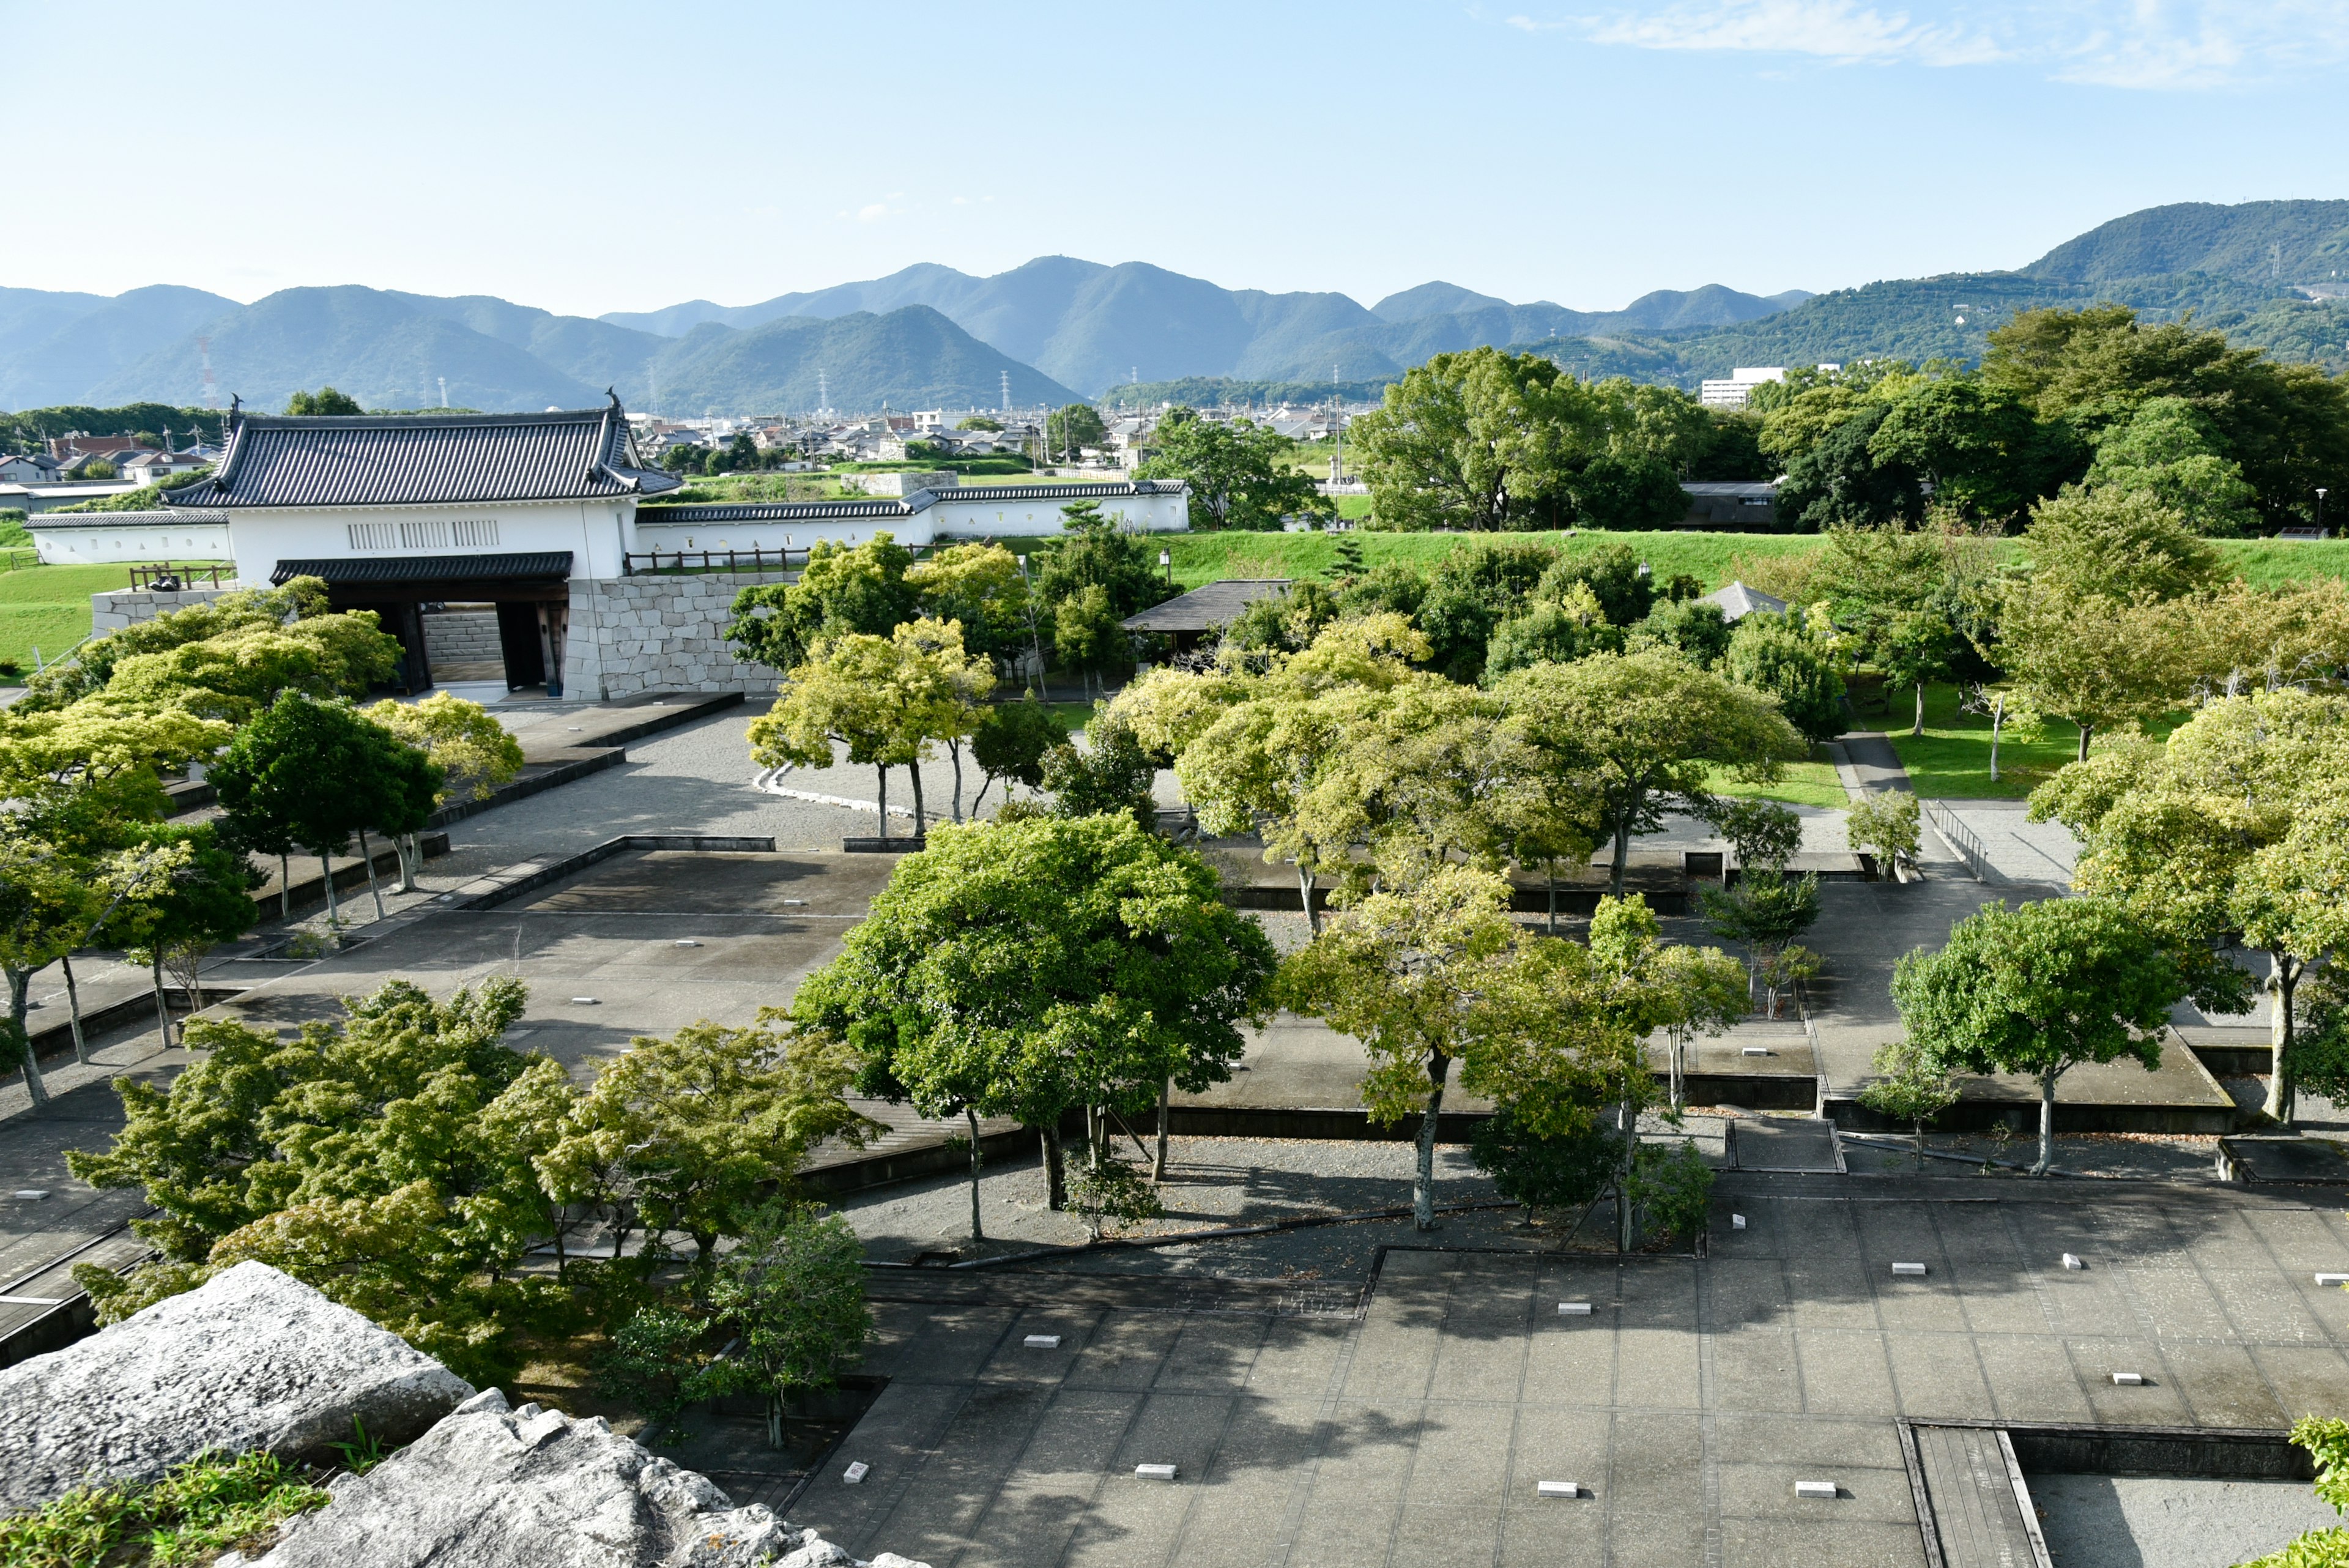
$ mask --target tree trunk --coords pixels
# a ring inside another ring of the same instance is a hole
[[[1297,868],[1301,900],[1309,924],[1309,936],[1318,937],[1320,933],[1320,917],[1316,909],[1313,897],[1318,880],[1314,872],[1300,860]]]
[[[1155,1153],[1152,1179],[1156,1183],[1164,1183],[1168,1158],[1171,1087],[1171,1078],[1163,1083],[1159,1100]]]
[[[2002,724],[2004,700],[2002,696],[1994,700],[1992,711],[1992,730],[1989,756],[1989,776],[1992,782],[1997,782],[1999,777],[1998,763],[1998,753]]]
[[[402,881],[398,890],[402,893],[417,892],[416,867],[420,859],[420,843],[417,835],[410,833],[395,838],[395,847],[398,852]]]
[[[1048,1209],[1052,1211],[1065,1211],[1067,1205],[1065,1159],[1059,1129],[1058,1117],[1054,1116],[1044,1124],[1040,1132],[1048,1185]]]
[[[84,1064],[89,1062],[78,1004],[77,982],[70,962],[70,954],[66,954],[61,960],[69,1001],[69,1017],[77,1061]]]
[[[1919,680],[1915,687],[1915,714],[1912,728],[1912,737],[1922,737],[1925,708],[1924,681]]]
[[[971,1147],[970,1171],[971,1235],[975,1241],[985,1241],[981,1209],[980,1175],[982,1161],[979,1143],[980,1130],[975,1107],[966,1106],[966,1111]]]
[[[923,787],[918,759],[907,764],[914,804],[915,836],[920,836],[926,831]]]
[[[1547,861],[1547,910],[1546,934],[1555,936],[1557,908],[1557,879],[1556,870],[1556,857],[1551,857]]]
[[[952,769],[953,782],[951,805],[952,821],[958,825],[962,822],[961,797],[963,784],[960,763],[962,743],[958,738],[950,742],[948,748]]]
[[[1627,1082],[1619,1112],[1619,1121],[1623,1139],[1623,1159],[1619,1179],[1618,1206],[1618,1254],[1630,1251],[1634,1241],[1634,1217],[1631,1190],[1638,1142],[1637,1113],[1630,1099]]]
[[[1914,1158],[1914,1168],[1916,1172],[1921,1174],[1924,1168],[1923,1163],[1924,1153],[1922,1145],[1923,1128],[1924,1124],[1921,1119],[1912,1123]]]
[[[153,949],[151,969],[153,992],[158,1011],[161,1046],[168,1051],[173,1044],[171,1014],[169,1011],[164,987],[161,945],[160,939]]]
[[[2300,971],[2289,955],[2271,950],[2271,972],[2266,985],[2271,1000],[2271,1072],[2262,1112],[2277,1122],[2289,1127],[2294,1119],[2296,1095],[2289,1056],[2295,1039],[2294,997]]]
[[[1613,853],[1610,874],[1610,895],[1619,899],[1622,897],[1628,859],[1629,826],[1630,817],[1628,813],[1619,820],[1614,836]]]
[[[23,1068],[29,1096],[36,1111],[49,1105],[50,1097],[39,1068],[26,1022],[28,1006],[28,991],[32,971],[8,970],[7,975],[10,990],[11,1017],[23,1045]]]
[[[2058,1072],[2051,1070],[2041,1074],[2041,1091],[2039,1155],[2037,1162],[2031,1174],[2044,1177],[2052,1164],[2053,1114]]]
[[[322,852],[319,857],[321,865],[326,907],[331,925],[338,921],[339,914],[334,877],[329,857]]]
[[[781,1450],[784,1446],[785,1417],[784,1398],[781,1391],[770,1392],[768,1402],[768,1440],[771,1449]]]
[[[358,829],[359,850],[366,869],[368,886],[374,905],[377,919],[379,922],[387,917],[382,902],[369,841],[365,827]]]
[[[891,834],[888,815],[887,778],[888,768],[886,764],[876,764],[878,782],[877,804],[880,820],[879,836],[885,840]]]
[[[1428,1231],[1435,1228],[1433,1210],[1433,1155],[1443,1099],[1451,1060],[1443,1052],[1432,1052],[1427,1069],[1431,1088],[1417,1140],[1413,1207],[1415,1230]]]
[[[281,919],[290,919],[290,859],[288,854],[281,853]]]
[[[2079,733],[2078,742],[2077,760],[2084,763],[2087,760],[2093,730],[2093,725],[2082,723],[2077,726]]]

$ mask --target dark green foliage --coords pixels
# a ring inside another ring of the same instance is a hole
[[[1603,453],[1591,459],[1568,483],[1575,521],[1578,525],[1605,529],[1646,530],[1673,525],[1689,513],[1689,501],[1671,468],[1660,459],[1647,455]]]
[[[1302,579],[1279,593],[1254,599],[1223,629],[1222,639],[1226,646],[1250,651],[1266,650],[1292,653],[1302,650],[1322,628],[1340,617],[1340,601],[1325,585],[1313,579]]]
[[[320,856],[340,853],[354,833],[363,829],[392,833],[415,831],[429,813],[444,775],[425,755],[341,703],[322,702],[288,691],[238,733],[210,774],[224,812],[244,821],[238,832],[254,844],[285,837]]]
[[[1430,588],[1426,574],[1410,563],[1390,562],[1355,576],[1344,587],[1340,602],[1345,615],[1356,616],[1392,612],[1416,618]]]
[[[94,435],[133,435],[136,431],[171,430],[175,443],[183,445],[193,436],[216,445],[224,436],[225,411],[152,402],[138,402],[116,407],[61,406],[32,409],[12,413],[0,410],[0,450],[17,452],[41,451],[46,438],[76,431]]]
[[[715,1357],[719,1339],[709,1317],[688,1313],[667,1302],[657,1301],[640,1309],[612,1331],[610,1346],[594,1364],[597,1387],[608,1397],[626,1402],[647,1418],[646,1440],[657,1445],[687,1407],[725,1391],[726,1367]]]
[[[1067,735],[1056,715],[1031,695],[1028,700],[995,705],[983,715],[970,742],[974,760],[988,779],[1014,779],[1033,790],[1044,783],[1043,760],[1052,748],[1066,742]]]
[[[719,1324],[735,1334],[735,1353],[710,1368],[728,1392],[756,1392],[767,1399],[769,1445],[782,1447],[785,1402],[794,1393],[818,1392],[836,1387],[839,1376],[857,1364],[874,1331],[873,1314],[866,1303],[864,1242],[844,1219],[813,1208],[776,1202],[764,1205],[744,1223],[738,1246],[720,1259],[709,1285],[709,1303]]]
[[[366,411],[358,400],[327,385],[315,393],[297,389],[289,400],[285,411],[288,416],[322,417],[349,417],[361,415]]]
[[[1869,438],[1867,451],[1880,481],[1886,474],[1912,473],[1931,486],[1936,500],[1955,505],[1965,518],[2005,524],[2017,524],[2031,503],[2053,492],[2085,462],[2085,452],[2066,427],[2040,425],[2030,408],[2013,392],[1951,377],[1933,382],[1894,403]],[[1807,506],[1803,516],[1807,527],[1858,519],[1822,515],[1813,519]]]
[[[2329,965],[2308,972],[2297,989],[2297,1017],[2289,1064],[2295,1087],[2301,1092],[2323,1096],[2339,1103],[2349,1102],[2349,988],[2339,970]]]
[[[1178,591],[1167,583],[1156,563],[1156,547],[1143,536],[1118,530],[1110,520],[1099,516],[1098,503],[1079,503],[1064,507],[1066,534],[1050,550],[1038,552],[1037,591],[1044,606],[1053,607],[1090,586],[1104,588],[1112,612],[1122,619],[1175,596]]]
[[[1225,422],[1201,419],[1188,407],[1177,407],[1165,412],[1153,431],[1151,459],[1137,471],[1137,477],[1181,479],[1188,484],[1193,527],[1277,531],[1287,517],[1331,515],[1332,504],[1319,494],[1310,476],[1287,468],[1281,462],[1298,444],[1269,428],[1246,420]]]
[[[1896,521],[1914,524],[1922,517],[1925,503],[1919,472],[1901,462],[1878,459],[1872,449],[1873,437],[1890,413],[1889,406],[1872,403],[1836,428],[1791,462],[1776,497],[1775,516],[1779,524],[1811,532],[1836,525],[1880,526]]]
[[[1560,561],[1559,553],[1550,546],[1526,542],[1479,542],[1447,554],[1435,565],[1415,618],[1433,646],[1429,665],[1453,680],[1473,683],[1480,678],[1488,644],[1498,623],[1519,611],[1549,570]]]
[[[1602,621],[1588,624],[1553,601],[1537,600],[1525,612],[1499,623],[1489,640],[1481,680],[1489,686],[1513,671],[1543,662],[1568,663],[1599,651],[1620,651],[1624,639],[1619,630]]]
[[[1733,847],[1740,867],[1781,870],[1799,847],[1802,835],[1801,817],[1790,808],[1767,800],[1715,797],[1706,818],[1718,833]]]
[[[1737,942],[1760,954],[1791,941],[1815,924],[1821,911],[1816,876],[1792,877],[1764,865],[1744,869],[1728,889],[1700,888],[1700,899],[1711,930],[1724,940]]]
[[[1473,1129],[1469,1151],[1477,1168],[1489,1176],[1502,1197],[1534,1210],[1555,1209],[1589,1203],[1613,1184],[1620,1161],[1620,1137],[1597,1119],[1579,1136],[1545,1137],[1524,1125],[1506,1106]]]
[[[1675,1237],[1694,1238],[1706,1231],[1714,1173],[1689,1140],[1673,1145],[1642,1144],[1637,1151],[1630,1185],[1630,1199],[1650,1228]]]
[[[1719,606],[1690,599],[1673,599],[1658,604],[1645,619],[1631,628],[1626,645],[1632,649],[1657,646],[1676,650],[1702,669],[1712,669],[1727,654],[1733,630]]]
[[[1065,817],[1123,815],[1147,831],[1155,826],[1155,806],[1152,792],[1156,767],[1130,728],[1107,719],[1100,708],[1086,731],[1086,747],[1065,740],[1044,754],[1042,786],[1054,796],[1054,815]]]
[[[1048,459],[1074,462],[1085,447],[1101,448],[1107,439],[1106,426],[1098,410],[1087,402],[1072,402],[1046,417],[1045,432]]]
[[[1844,682],[1831,648],[1812,634],[1792,609],[1783,616],[1762,611],[1746,615],[1734,628],[1725,659],[1726,672],[1734,680],[1776,697],[1785,717],[1805,738],[1816,744],[1844,732]]]
[[[1711,438],[1692,464],[1687,478],[1693,482],[1729,482],[1762,480],[1775,477],[1775,468],[1760,451],[1761,418],[1744,410],[1712,409],[1707,410],[1712,423]]]
[[[1532,597],[1561,602],[1576,583],[1589,587],[1609,625],[1625,628],[1647,617],[1654,601],[1655,588],[1651,575],[1643,571],[1636,554],[1627,545],[1616,542],[1577,556],[1557,559],[1545,570]]]
[[[96,1568],[99,1565],[173,1564],[209,1562],[229,1546],[245,1547],[248,1559],[259,1554],[282,1521],[328,1503],[331,1494],[264,1451],[231,1458],[211,1453],[175,1467],[156,1483],[78,1488],[36,1511],[0,1521],[0,1563],[10,1568]]]
[[[757,585],[738,592],[726,633],[739,658],[786,671],[808,659],[823,639],[852,634],[885,636],[920,613],[920,592],[906,577],[915,557],[888,531],[877,531],[867,543],[852,546],[822,540],[812,547],[806,566],[796,582]]]

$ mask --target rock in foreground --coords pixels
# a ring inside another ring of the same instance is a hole
[[[330,1444],[352,1439],[354,1417],[386,1445],[412,1440],[474,1392],[471,1386],[403,1341],[315,1290],[264,1264],[246,1262],[192,1292],[168,1298],[76,1345],[0,1371],[0,1513],[37,1508],[85,1481],[149,1481],[208,1450],[267,1450],[289,1460],[333,1459]]]
[[[273,1550],[251,1563],[232,1553],[219,1568],[747,1568],[770,1562],[789,1568],[924,1568],[888,1552],[866,1566],[812,1532],[796,1531],[759,1504],[736,1509],[711,1481],[612,1433],[601,1418],[581,1420],[530,1404],[512,1409],[502,1392],[492,1390],[475,1397],[410,1447],[363,1476],[344,1475],[329,1484],[335,1500],[323,1510],[287,1522]]]

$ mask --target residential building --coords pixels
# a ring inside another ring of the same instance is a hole
[[[167,452],[142,452],[117,462],[118,476],[145,485],[193,472],[204,465],[204,460],[191,453],[177,453]]]
[[[61,469],[57,461],[45,453],[0,456],[0,483],[15,484],[50,483],[59,480]]]
[[[94,436],[74,433],[47,439],[48,455],[69,468],[76,461],[97,457],[113,460],[153,450],[131,436],[122,435]]]
[[[1689,499],[1689,510],[1681,526],[1707,526],[1729,530],[1767,527],[1775,521],[1775,481],[1748,481],[1744,482],[1682,482],[1681,488]]]
[[[1700,402],[1708,407],[1740,409],[1745,408],[1753,392],[1758,386],[1784,381],[1786,372],[1785,367],[1750,367],[1733,369],[1729,378],[1722,379],[1706,379],[1701,382]],[[1833,372],[1841,369],[1840,364],[1823,363],[1815,368],[1823,371]]]

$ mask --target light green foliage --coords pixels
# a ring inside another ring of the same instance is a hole
[[[1620,655],[1599,654],[1569,665],[1537,665],[1511,675],[1495,689],[1505,713],[1530,744],[1561,758],[1571,757],[1601,835],[1614,843],[1612,890],[1619,895],[1631,836],[1657,831],[1664,812],[1705,796],[1707,774],[1717,766],[1745,781],[1766,782],[1783,763],[1800,757],[1806,748],[1770,697],[1660,650]]]
[[[2165,507],[2179,514],[2195,532],[2206,537],[2234,537],[2257,532],[2260,519],[2253,506],[2255,496],[2239,464],[2222,454],[2219,437],[2208,416],[2183,398],[2162,397],[2141,403],[2127,421],[2107,427],[2083,483],[2090,490],[2147,491]]]
[[[2235,933],[2269,955],[2275,998],[2268,1115],[2288,1121],[2294,1098],[2295,987],[2304,970],[2341,944],[2341,780],[2349,770],[2349,700],[2287,689],[2209,702],[2159,746],[2147,742],[2110,749],[2065,770],[2031,797],[2033,819],[2059,819],[2084,841],[2074,880],[2080,890],[2119,901],[2170,947],[2206,1011],[2236,1011],[2245,1003],[2247,978],[2215,951]]]
[[[1919,799],[1914,794],[1902,790],[1871,793],[1851,805],[1847,819],[1847,838],[1854,849],[1872,853],[1887,867],[1896,858],[1913,860],[1919,851],[1920,836]]]
[[[521,743],[481,706],[441,691],[418,702],[379,701],[361,711],[366,718],[421,752],[441,771],[442,782],[435,798],[440,803],[483,801],[520,774],[525,759]]]
[[[1885,1042],[1873,1054],[1870,1064],[1878,1076],[1863,1086],[1857,1097],[1860,1105],[1889,1119],[1912,1126],[1916,1169],[1923,1170],[1923,1127],[1957,1102],[1961,1092],[1949,1070],[1912,1041]]]
[[[1061,599],[1054,609],[1051,625],[1052,641],[1063,667],[1096,681],[1121,677],[1131,670],[1134,663],[1132,640],[1112,606],[1106,588],[1090,584]]]
[[[1672,1236],[1694,1238],[1707,1230],[1714,1173],[1690,1139],[1669,1145],[1642,1144],[1638,1150],[1629,1185],[1628,1202],[1652,1228]]]
[[[95,1564],[150,1563],[160,1568],[211,1563],[226,1548],[242,1547],[249,1558],[265,1550],[277,1524],[331,1501],[327,1489],[311,1484],[272,1455],[257,1451],[233,1458],[209,1454],[175,1467],[152,1484],[78,1488],[36,1511],[0,1521],[0,1562],[11,1568],[91,1568]]]
[[[1006,664],[1028,647],[1030,637],[1029,591],[1016,557],[999,544],[977,543],[948,545],[912,566],[905,579],[919,593],[922,614],[934,620],[961,624],[966,648]]]
[[[1836,645],[1791,610],[1783,616],[1760,610],[1742,618],[1735,626],[1723,664],[1726,674],[1747,688],[1774,697],[1785,720],[1811,743],[1824,741],[1844,732],[1842,658]]]
[[[1946,1071],[2015,1073],[2035,1076],[2042,1091],[2039,1175],[2052,1163],[2053,1108],[2056,1083],[2073,1065],[2131,1057],[2151,1073],[2160,1062],[2159,1032],[2189,987],[2162,945],[2120,904],[2093,896],[2033,901],[2013,911],[1993,903],[1952,928],[1948,944],[1936,954],[1916,950],[1898,961],[1892,990],[1911,1042],[1931,1065]]]
[[[366,411],[357,400],[326,385],[315,393],[305,390],[296,390],[289,400],[285,412],[289,416],[334,416],[346,417],[361,415]]]
[[[1733,632],[1719,606],[1689,599],[1659,602],[1645,618],[1629,629],[1625,650],[1636,652],[1654,649],[1676,653],[1702,670],[1713,669],[1726,654]]]
[[[2216,585],[2223,574],[2220,557],[2180,514],[2150,491],[2132,489],[2074,490],[2038,505],[2023,537],[2035,583],[2074,599],[2096,596],[2127,602],[2176,599]]]
[[[780,1010],[762,1009],[755,1024],[740,1028],[698,1021],[667,1039],[636,1036],[626,1053],[601,1069],[576,1113],[578,1130],[546,1157],[554,1168],[585,1168],[625,1154],[642,1220],[652,1231],[684,1231],[696,1244],[696,1262],[708,1264],[720,1236],[735,1233],[766,1192],[791,1180],[807,1149],[830,1137],[859,1147],[873,1126],[841,1097],[856,1073],[854,1055],[835,1039],[783,1033]]]
[[[1723,799],[1713,803],[1706,815],[1711,825],[1730,845],[1741,867],[1779,871],[1801,846],[1802,818],[1788,808],[1767,801]]]
[[[532,1282],[492,1281],[485,1271],[521,1255],[538,1202],[501,1189],[528,1177],[490,1137],[491,1109],[532,1064],[502,1042],[524,1003],[521,983],[501,979],[437,1004],[412,984],[394,980],[366,998],[347,999],[341,1023],[312,1022],[291,1042],[232,1021],[195,1019],[186,1028],[196,1062],[164,1090],[134,1079],[118,1081],[127,1122],[106,1153],[68,1155],[75,1176],[100,1189],[141,1188],[159,1212],[137,1227],[174,1265],[167,1282],[191,1288],[219,1269],[250,1258],[272,1263],[362,1313],[478,1384],[511,1375],[516,1334],[548,1310],[549,1291]],[[80,1279],[109,1323],[154,1298],[143,1270],[126,1282],[92,1269]]]
[[[1609,625],[1595,595],[1586,584],[1576,583],[1562,601],[1536,600],[1526,612],[1499,623],[1487,647],[1483,677],[1488,684],[1519,669],[1540,663],[1569,663],[1599,650],[1620,651],[1624,641],[1620,630]]]
[[[185,645],[230,637],[243,631],[283,629],[328,614],[326,584],[314,577],[296,577],[279,588],[233,592],[207,604],[191,605],[84,643],[70,662],[57,662],[29,680],[27,694],[11,711],[57,708],[106,689],[119,662],[134,656],[167,654]],[[372,630],[371,616],[365,626]]]
[[[1158,766],[1172,766],[1186,748],[1229,710],[1250,698],[1256,684],[1245,675],[1222,670],[1200,672],[1163,666],[1145,670],[1122,689],[1108,703],[1104,715],[1125,726]]]
[[[1718,950],[1662,943],[1659,923],[1641,895],[1627,898],[1601,898],[1589,929],[1589,945],[1599,970],[1607,981],[1606,1005],[1628,1032],[1640,1039],[1657,1033],[1664,1034],[1669,1055],[1669,1100],[1675,1111],[1682,1104],[1687,1049],[1699,1033],[1717,1034],[1747,1014],[1751,1002],[1742,968]],[[1628,1103],[1646,1099],[1644,1076],[1623,1084],[1618,1099]]]
[[[2313,1490],[2318,1499],[2333,1506],[2338,1513],[2349,1508],[2349,1421],[2312,1417],[2302,1417],[2291,1430],[2291,1439],[2312,1454],[2317,1471]],[[2240,1568],[2349,1568],[2349,1529],[2335,1526],[2305,1532],[2278,1552],[2244,1563]]]
[[[798,581],[752,586],[738,592],[725,633],[740,659],[787,670],[814,657],[818,643],[852,635],[886,637],[919,611],[920,587],[907,579],[914,557],[886,531],[876,531],[868,542],[852,547],[823,540],[814,544]]]
[[[1052,1133],[1071,1106],[1107,1106],[1130,1117],[1154,1106],[1166,1080],[1191,1093],[1225,1080],[1246,1047],[1237,1023],[1265,1016],[1276,954],[1258,924],[1221,902],[1216,875],[1199,857],[1144,833],[1131,818],[1103,815],[1072,819],[1047,817],[936,830],[925,855],[901,860],[866,919],[846,933],[841,956],[803,981],[792,1004],[804,1038],[837,1043],[861,1058],[863,1092],[911,1102],[926,1116],[956,1115],[965,1105]]]
[[[1414,1209],[1419,1229],[1433,1225],[1433,1146],[1436,1123],[1454,1062],[1464,1092],[1507,1103],[1535,1137],[1569,1136],[1588,1129],[1598,1106],[1621,1082],[1639,1077],[1635,1033],[1619,1007],[1609,1006],[1591,950],[1569,941],[1527,936],[1506,914],[1508,887],[1499,877],[1455,865],[1440,865],[1410,888],[1374,892],[1335,917],[1314,940],[1282,966],[1282,999],[1361,1042],[1372,1063],[1361,1092],[1374,1122],[1385,1125],[1420,1115]]]
[[[866,1303],[863,1242],[844,1219],[813,1209],[771,1202],[746,1222],[738,1245],[720,1261],[709,1286],[709,1304],[718,1323],[739,1338],[736,1353],[714,1366],[730,1389],[760,1393],[768,1400],[770,1445],[781,1448],[784,1409],[791,1395],[835,1387],[839,1375],[855,1366],[874,1331],[873,1316]]]
[[[1510,526],[1560,482],[1578,456],[1586,459],[1599,445],[1601,415],[1589,391],[1547,359],[1483,348],[1463,353],[1436,355],[1386,388],[1382,408],[1354,421],[1348,433],[1371,489],[1375,514],[1386,526],[1419,529],[1445,526],[1488,531]]]
[[[1266,652],[1296,653],[1309,646],[1323,628],[1340,618],[1342,609],[1338,596],[1319,581],[1305,578],[1278,592],[1257,597],[1221,629],[1217,661],[1228,668],[1259,667],[1264,660],[1246,659],[1245,654]]]
[[[1212,421],[1201,418],[1191,408],[1177,405],[1160,417],[1150,436],[1151,457],[1136,472],[1138,478],[1183,480],[1188,484],[1194,526],[1255,531],[1278,530],[1288,517],[1325,518],[1335,514],[1332,504],[1319,493],[1310,476],[1284,465],[1298,443],[1248,420]]]
[[[1137,1165],[1119,1158],[1105,1156],[1082,1167],[1069,1181],[1070,1206],[1081,1217],[1092,1240],[1099,1241],[1112,1225],[1130,1226],[1163,1217],[1166,1210],[1146,1174]]]
[[[317,698],[355,697],[388,677],[398,665],[398,641],[378,630],[373,611],[306,618],[284,628],[250,624],[203,640],[182,643],[167,651],[119,658],[99,700],[121,707],[150,710],[175,704],[204,717],[243,723],[289,691]]]

